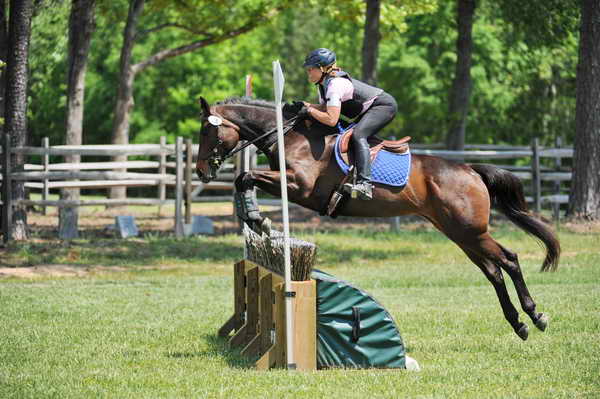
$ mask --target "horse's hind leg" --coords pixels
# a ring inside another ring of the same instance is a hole
[[[547,328],[548,318],[544,313],[536,313],[536,305],[529,292],[526,284],[519,264],[517,255],[505,248],[497,242],[486,232],[478,237],[474,240],[463,240],[458,243],[465,251],[469,256],[482,270],[495,287],[499,298],[502,304],[504,297],[508,298],[508,294],[504,286],[499,293],[496,280],[501,279],[501,269],[507,272],[507,273],[513,281],[521,306],[524,311],[532,320],[537,328],[543,331]],[[518,316],[508,315],[505,310],[505,315],[517,333],[521,338],[526,339],[518,332],[523,328],[518,321]]]
[[[522,307],[534,323],[536,327],[544,332],[548,324],[548,316],[543,313],[536,313],[536,305],[531,296],[524,280],[517,254],[508,250],[498,243],[494,243],[502,250],[503,256],[500,260],[499,266],[507,272],[513,281]]]
[[[457,242],[457,243],[467,255],[480,269],[493,286],[495,290],[503,311],[505,317],[517,335],[525,341],[528,337],[528,328],[526,324],[519,321],[519,315],[517,310],[512,303],[506,287],[502,271],[500,267],[488,256],[482,255],[481,251]]]

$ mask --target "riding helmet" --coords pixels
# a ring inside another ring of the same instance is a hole
[[[328,66],[336,62],[336,56],[335,52],[325,48],[319,48],[309,53],[304,62],[303,67],[323,67]]]

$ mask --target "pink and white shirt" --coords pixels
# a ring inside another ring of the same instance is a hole
[[[327,106],[341,107],[342,102],[352,99],[354,92],[354,88],[350,80],[342,77],[338,77],[331,80],[328,86],[326,95],[327,97]],[[361,114],[368,110],[376,98],[375,96],[363,103]],[[320,91],[318,89],[319,97],[319,103],[324,104],[325,102],[322,98]]]

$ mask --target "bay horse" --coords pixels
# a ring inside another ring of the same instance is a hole
[[[524,196],[522,182],[513,174],[492,165],[457,163],[433,156],[412,154],[411,171],[406,187],[397,187],[375,184],[371,201],[349,198],[339,210],[339,215],[362,217],[389,217],[414,214],[424,217],[464,251],[468,258],[479,268],[494,287],[505,317],[517,335],[525,341],[529,333],[527,325],[519,320],[519,313],[510,300],[503,276],[503,270],[513,280],[522,308],[538,329],[545,331],[549,320],[546,314],[536,312],[536,306],[525,283],[517,255],[494,240],[490,234],[488,226],[492,204],[517,226],[543,243],[547,249],[541,271],[556,270],[560,254],[560,244],[553,231],[529,212]],[[242,174],[235,180],[236,198],[241,212],[237,214],[254,229],[258,229],[264,221],[250,195],[255,186],[275,196],[281,196],[276,133],[276,111],[274,103],[246,98],[231,98],[211,106],[201,96],[201,127],[196,172],[202,181],[207,182],[215,178],[217,170],[226,157],[234,151],[240,140],[255,141],[254,145],[267,156],[271,170],[252,170]],[[337,130],[314,121],[310,124],[302,121],[286,128],[285,145],[288,200],[319,213],[326,209],[332,192],[344,177],[335,160],[333,149]]]

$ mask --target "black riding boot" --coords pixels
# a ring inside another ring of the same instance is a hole
[[[356,184],[348,184],[347,187],[353,194],[356,193],[360,199],[367,200],[373,199],[372,197],[371,170],[370,155],[369,146],[366,139],[362,138],[354,141],[354,153],[355,157],[354,164],[357,170],[357,179]]]

